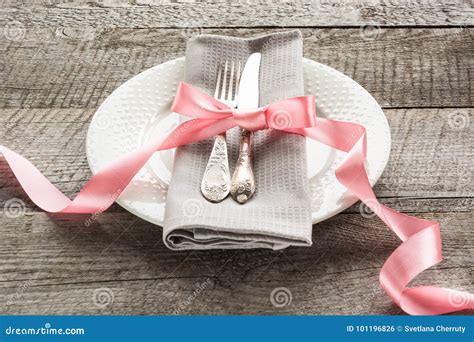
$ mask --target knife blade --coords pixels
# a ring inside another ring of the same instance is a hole
[[[237,97],[237,108],[245,109],[252,108],[257,108],[259,104],[259,74],[261,58],[261,53],[252,53],[249,57],[245,65],[241,76],[240,83],[238,88]]]

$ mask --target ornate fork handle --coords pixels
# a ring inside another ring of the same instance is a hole
[[[238,161],[232,177],[231,187],[230,191],[231,195],[237,202],[242,204],[251,198],[255,191],[255,181],[252,168],[251,151],[251,132],[244,129],[241,132],[240,144]]]
[[[216,136],[211,154],[207,165],[205,171],[201,185],[201,191],[205,198],[212,202],[220,202],[229,194],[230,188],[230,175],[228,159],[226,138],[224,134],[221,134]]]

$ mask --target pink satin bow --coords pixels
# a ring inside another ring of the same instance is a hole
[[[381,204],[376,198],[370,185],[364,163],[366,152],[366,129],[360,125],[315,117],[314,96],[304,96],[276,102],[264,107],[245,111],[232,109],[201,91],[185,83],[180,83],[172,108],[174,112],[195,118],[181,124],[169,134],[137,150],[122,157],[94,175],[85,185],[72,202],[53,185],[25,158],[0,144],[0,150],[21,185],[32,201],[45,211],[58,213],[96,213],[106,210],[130,182],[155,151],[172,148],[209,138],[237,126],[253,131],[270,128],[298,134],[317,140],[339,150],[348,152],[348,156],[336,171],[337,179],[381,218],[398,236],[403,242],[390,256],[384,264],[379,277],[381,285],[394,302],[409,314],[440,314],[473,308],[474,297],[471,293],[430,286],[406,287],[411,280],[424,270],[434,265],[442,260],[440,230],[437,222],[417,218],[400,213]]]

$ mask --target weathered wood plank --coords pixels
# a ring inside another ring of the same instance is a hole
[[[24,31],[26,35],[8,40],[4,36],[0,37],[0,44],[5,46],[3,62],[3,80],[0,86],[0,107],[25,108],[35,107],[48,108],[95,108],[116,88],[125,81],[140,72],[155,65],[184,54],[186,35],[182,30],[170,29],[148,29],[138,30],[116,29],[96,31],[80,31],[40,29]],[[352,77],[363,86],[385,107],[473,107],[471,76],[474,69],[474,51],[473,28],[427,29],[376,29],[367,36],[358,29],[304,29],[304,56],[329,65]],[[251,29],[231,29],[223,30],[209,29],[205,32],[247,36],[277,30]]]
[[[378,273],[384,261],[400,242],[377,218],[365,218],[358,214],[341,214],[315,226],[313,234],[314,245],[310,248],[291,248],[282,252],[265,250],[239,251],[171,252],[161,242],[161,230],[127,213],[103,213],[92,226],[85,228],[83,216],[52,217],[42,213],[28,213],[17,218],[2,217],[2,238],[0,242],[0,285],[3,296],[0,305],[2,314],[90,314],[98,313],[115,314],[171,314],[177,310],[183,314],[394,314],[401,313],[378,286]],[[424,214],[419,217],[438,220],[442,223],[443,247],[446,260],[418,277],[414,284],[434,284],[472,291],[472,273],[474,266],[467,256],[473,254],[474,248],[470,224],[474,217],[471,213]],[[291,291],[293,299],[290,305],[282,308],[271,306],[270,293],[277,287],[285,287]],[[104,309],[93,304],[93,292],[106,287],[113,293],[114,301]]]
[[[55,2],[51,1],[45,3],[31,1],[7,1],[2,3],[2,9],[6,20],[16,20],[31,26],[47,26],[82,27],[86,26],[101,27],[142,28],[169,27],[279,27],[298,26],[303,27],[358,26],[372,23],[388,26],[398,25],[449,26],[472,25],[474,12],[468,1],[448,0],[435,1],[427,0],[416,1],[370,0],[357,0],[341,1],[335,0],[305,1],[261,1],[257,2],[239,1],[214,2],[143,0],[131,1],[131,0]]]
[[[174,315],[260,315],[399,315],[404,313],[390,299],[379,286],[377,271],[361,270],[345,278],[338,274],[318,275],[318,284],[308,281],[279,280],[269,281],[236,282],[207,277],[155,280],[135,280],[124,282],[115,281],[80,284],[75,283],[59,285],[31,286],[11,299],[11,304],[5,307],[1,314],[72,315]],[[446,275],[444,285],[470,290],[468,285],[472,280],[472,268],[470,269],[446,269],[442,271]],[[273,291],[283,291],[282,287],[291,294],[291,303],[282,307],[275,307],[271,301]],[[95,305],[94,298],[102,293],[103,302]],[[427,271],[427,277],[434,277],[437,272]],[[473,314],[472,310],[456,314]],[[288,275],[282,275],[282,279],[288,279]],[[369,279],[362,283],[358,279]],[[429,278],[426,283],[433,284]]]
[[[395,209],[407,212],[464,211],[474,209],[474,185],[471,181],[474,139],[472,122],[473,109],[385,109],[391,129],[392,139],[392,148],[389,163],[381,178],[375,187],[376,194],[387,204]],[[34,109],[26,110],[2,109],[0,113],[0,135],[3,144],[27,157],[55,184],[72,198],[91,175],[85,154],[85,139],[88,126],[94,112],[94,109]],[[2,161],[0,165],[0,205],[11,198],[18,197],[25,201],[29,210],[37,210],[26,197],[8,169],[6,163]],[[357,205],[351,211],[358,211]]]
[[[471,176],[474,170],[474,165],[472,161],[474,156],[474,140],[472,123],[473,109],[448,109],[422,110],[406,110],[386,111],[392,135],[392,146],[390,162],[381,179],[378,189],[380,195],[390,194],[394,196],[412,196],[416,193],[434,197],[440,196],[451,197],[472,197],[474,193],[474,187],[469,185]],[[409,188],[417,190],[412,192]]]

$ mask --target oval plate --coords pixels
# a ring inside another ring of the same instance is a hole
[[[135,76],[116,89],[102,104],[94,115],[88,131],[86,145],[89,166],[94,174],[124,154],[137,149],[153,137],[165,134],[176,127],[180,118],[170,110],[177,86],[184,76],[184,56],[153,67]],[[389,126],[381,108],[372,96],[355,81],[336,70],[327,66],[308,59],[303,59],[305,92],[316,96],[318,116],[361,124],[367,128],[368,151],[366,166],[372,187],[381,175],[388,161],[391,143]],[[343,160],[345,154],[307,138],[307,156],[318,156],[308,159],[308,173],[310,188],[313,224],[319,222],[337,214],[356,202],[356,198],[347,191],[335,178],[335,169]],[[174,149],[156,153],[140,171],[116,201],[120,205],[132,213],[159,226],[163,225],[166,197],[174,156]]]

